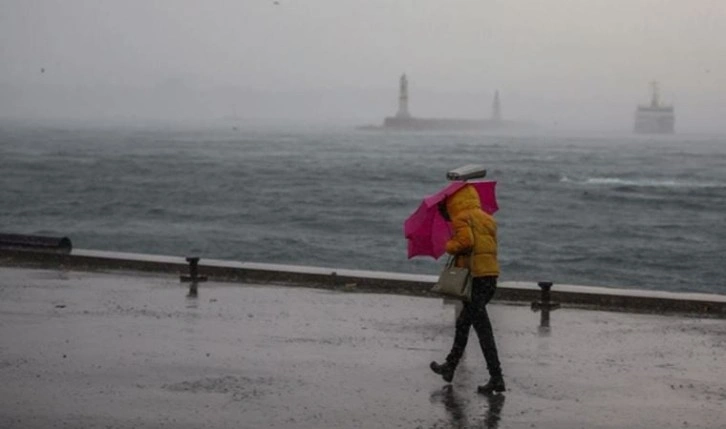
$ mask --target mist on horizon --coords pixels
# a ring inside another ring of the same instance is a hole
[[[630,131],[635,106],[649,100],[649,81],[659,80],[664,102],[676,105],[676,132],[726,132],[721,116],[726,104],[726,3],[716,0],[608,0],[494,1],[374,0],[363,2],[348,0],[211,1],[203,3],[187,0],[108,2],[86,1],[0,0],[0,117],[105,120],[282,120],[375,125],[396,111],[398,79],[404,71],[409,77],[411,114],[424,117],[489,117],[494,91],[500,91],[504,118],[534,122],[545,128]]]

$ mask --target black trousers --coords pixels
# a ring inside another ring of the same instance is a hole
[[[497,277],[489,276],[485,277],[474,277],[472,285],[472,301],[465,304],[456,321],[456,329],[454,341],[451,351],[445,360],[456,367],[462,357],[467,344],[471,326],[473,326],[477,334],[482,351],[486,361],[489,373],[492,377],[501,376],[502,372],[492,328],[486,307],[496,291]]]

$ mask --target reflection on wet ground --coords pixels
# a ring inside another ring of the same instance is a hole
[[[449,421],[445,423],[436,422],[432,427],[437,429],[450,428],[460,429],[469,428],[476,428],[495,429],[499,427],[503,407],[506,400],[506,394],[478,395],[482,398],[486,399],[486,409],[483,414],[480,408],[479,401],[473,401],[477,404],[472,406],[472,402],[468,395],[463,395],[459,394],[454,386],[447,385],[431,393],[431,404],[442,404],[448,415]]]
[[[542,331],[541,316],[526,306],[489,305],[507,386],[505,394],[486,396],[476,394],[476,386],[488,380],[483,357],[477,347],[470,346],[450,386],[428,368],[429,361],[442,359],[452,344],[454,307],[436,299],[390,295],[362,294],[284,287],[203,283],[194,297],[187,297],[190,286],[170,277],[122,274],[97,274],[0,268],[0,401],[0,428],[93,427],[136,428],[349,428],[646,428],[721,427],[726,396],[726,324],[721,320],[610,313],[561,308],[549,315],[547,330]]]

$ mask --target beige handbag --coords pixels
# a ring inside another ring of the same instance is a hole
[[[455,256],[450,256],[445,267],[442,271],[436,284],[432,287],[431,292],[450,298],[458,299],[467,302],[471,301],[472,278],[470,268],[462,268],[454,266]],[[471,261],[474,255],[470,255],[469,260],[469,266],[471,266]]]

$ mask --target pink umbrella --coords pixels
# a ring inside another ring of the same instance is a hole
[[[408,243],[408,259],[417,256],[430,256],[437,259],[445,253],[445,246],[452,233],[447,222],[439,213],[437,205],[447,197],[453,194],[467,184],[472,185],[478,192],[482,209],[489,214],[495,213],[498,209],[495,192],[496,181],[453,181],[445,188],[434,194],[426,197],[416,211],[405,220],[404,227],[404,233]]]

